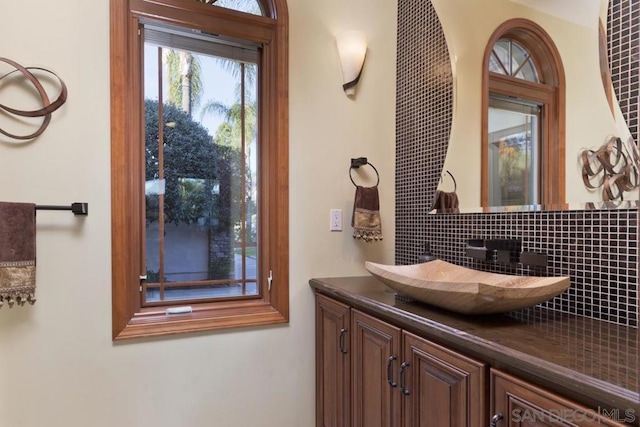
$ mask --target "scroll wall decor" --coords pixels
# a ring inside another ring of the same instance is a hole
[[[65,84],[56,74],[49,70],[38,67],[25,67],[12,60],[0,57],[0,63],[6,63],[14,69],[0,76],[0,85],[3,79],[15,76],[17,72],[25,79],[33,85],[41,99],[42,107],[35,110],[23,110],[10,107],[0,102],[0,110],[8,114],[22,118],[42,118],[42,121],[37,129],[33,132],[25,134],[18,134],[7,131],[0,127],[0,134],[13,139],[24,141],[34,139],[43,133],[48,126],[51,120],[51,114],[63,105],[67,98],[67,89]],[[55,77],[60,86],[60,93],[52,103],[40,80],[31,72],[32,70],[49,74]]]
[[[603,187],[603,201],[622,201],[624,192],[632,191],[640,186],[640,151],[631,137],[625,145],[619,137],[611,137],[606,144],[597,150],[583,150],[580,155],[582,162],[582,178],[586,188],[593,189]]]

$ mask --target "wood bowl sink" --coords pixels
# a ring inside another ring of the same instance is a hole
[[[386,265],[366,262],[365,267],[370,273],[391,288],[401,294],[422,302],[464,314],[479,314],[502,313],[533,306],[557,296],[570,286],[570,277],[546,277],[506,275],[480,271],[462,267],[439,259],[424,263],[402,266]]]

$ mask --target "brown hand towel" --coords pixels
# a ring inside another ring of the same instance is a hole
[[[26,302],[33,304],[35,300],[35,257],[36,253],[35,244],[35,204],[0,202],[0,309],[6,300],[11,308],[15,302],[22,306]]]
[[[354,229],[353,236],[356,239],[360,239],[369,242],[375,241],[383,239],[381,228],[381,222],[379,210],[379,198],[377,186],[371,187],[365,187],[357,186],[356,189],[352,219],[352,225]]]
[[[433,209],[435,209],[439,212],[458,213],[459,211],[459,204],[458,197],[456,192],[446,192],[438,190],[436,192]]]

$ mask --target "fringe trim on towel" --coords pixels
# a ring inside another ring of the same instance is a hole
[[[0,308],[3,308],[5,301],[11,309],[15,303],[22,307],[27,301],[32,305],[36,302],[35,291],[35,261],[18,261],[16,262],[0,262]]]
[[[381,230],[381,224],[379,212],[360,208],[356,208],[354,211],[354,223],[358,225],[354,225],[353,237],[367,242],[383,240],[383,236]]]
[[[356,239],[360,239],[366,242],[371,242],[380,240],[384,240],[381,231],[377,231],[354,230],[353,237]]]

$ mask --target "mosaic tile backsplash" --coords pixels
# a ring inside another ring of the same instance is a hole
[[[470,214],[449,214],[427,215],[425,223],[413,222],[415,232],[410,236],[402,236],[403,249],[397,252],[397,264],[411,264],[416,262],[423,242],[430,242],[433,255],[456,264],[480,270],[509,274],[543,276],[570,276],[572,285],[565,293],[541,305],[554,310],[610,321],[618,324],[637,327],[638,323],[638,250],[637,246],[638,220],[637,210],[612,210]],[[547,254],[547,267],[529,266],[517,263],[478,260],[464,255],[468,240],[478,238],[517,238],[522,240],[522,250]],[[404,218],[405,223],[411,224],[411,220]]]
[[[450,262],[480,270],[522,275],[558,275],[571,277],[571,287],[565,293],[541,305],[554,310],[634,327],[638,327],[638,213],[637,209],[443,214],[428,214],[444,163],[451,128],[453,80],[448,52],[441,26],[431,2],[422,0],[398,0],[398,18],[396,134],[396,264],[415,264],[424,243],[429,242],[434,255]],[[547,267],[537,267],[493,261],[481,261],[465,256],[466,241],[479,238],[517,238],[522,240],[522,250],[547,254]],[[629,103],[629,117],[637,116],[638,67],[633,75],[613,74],[614,86],[630,81],[629,92],[637,98]],[[627,43],[619,55],[632,59],[637,53],[637,31],[634,43]],[[619,4],[637,11],[638,1],[613,0],[614,5]],[[629,26],[624,23],[613,28],[622,31]],[[638,14],[619,13],[629,19]]]

